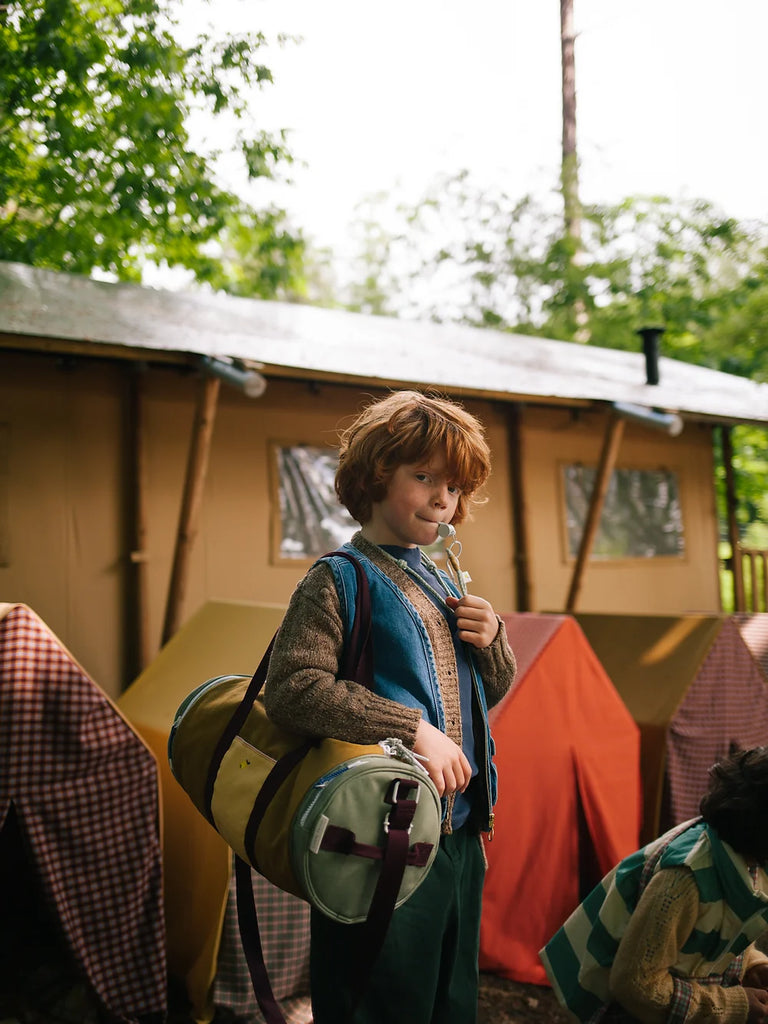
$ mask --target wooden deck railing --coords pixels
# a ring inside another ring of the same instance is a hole
[[[728,566],[733,574],[734,590],[734,612],[768,612],[768,550],[738,547],[737,558],[728,560]]]

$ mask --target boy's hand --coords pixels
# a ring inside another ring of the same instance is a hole
[[[451,596],[446,598],[446,602],[456,615],[459,638],[477,648],[483,648],[489,646],[497,636],[499,626],[499,622],[489,602],[482,598],[472,594],[468,594],[459,599]]]
[[[458,791],[464,792],[471,779],[471,768],[467,759],[460,747],[443,732],[422,719],[417,728],[413,751],[426,759],[424,766],[435,785],[440,796]]]
[[[744,990],[747,996],[748,1002],[748,1009],[747,1024],[761,1024],[768,1016],[768,992],[761,988],[757,988],[745,987]]]
[[[742,981],[742,986],[763,989],[768,989],[768,963],[760,963],[754,965],[746,971]]]

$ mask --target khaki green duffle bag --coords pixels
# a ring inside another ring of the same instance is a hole
[[[312,741],[278,728],[267,717],[261,697],[247,698],[251,676],[223,675],[205,682],[187,697],[177,711],[169,740],[169,759],[174,776],[238,856],[280,888],[302,898],[332,918],[349,924],[367,919],[391,837],[396,829],[406,828],[407,847],[394,906],[402,904],[421,883],[434,859],[440,834],[441,808],[436,788],[418,760],[397,740],[387,739],[376,745],[357,745],[331,739]],[[251,705],[222,749],[222,738],[246,699]]]
[[[239,930],[256,997],[267,1024],[286,1024],[271,988],[263,958],[250,872],[253,867],[275,885],[302,898],[327,916],[343,924],[362,922],[360,967],[352,984],[356,1006],[384,941],[394,909],[408,899],[424,880],[438,851],[442,806],[435,786],[415,755],[394,738],[372,745],[356,745],[332,739],[310,739],[286,732],[268,719],[260,693],[266,677],[274,638],[253,676],[225,675],[208,680],[191,693],[177,710],[167,749],[173,774],[198,808],[234,850]],[[340,672],[341,677],[373,688],[370,596],[367,578],[358,559],[347,551],[332,553],[353,562],[357,578],[355,613]]]

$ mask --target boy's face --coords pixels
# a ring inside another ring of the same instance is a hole
[[[449,476],[444,453],[436,453],[422,462],[399,465],[393,474],[385,497],[382,501],[373,503],[371,518],[363,527],[362,533],[370,542],[404,547],[427,546],[437,541],[437,525],[442,522],[450,523],[456,511],[460,492]]]

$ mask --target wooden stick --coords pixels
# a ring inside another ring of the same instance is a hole
[[[131,680],[145,668],[150,659],[148,598],[148,573],[146,495],[146,437],[144,417],[143,385],[147,366],[143,363],[134,363],[129,366],[129,389],[130,471],[130,569],[131,575],[130,598],[132,605],[131,624],[134,640],[130,656],[129,676]]]
[[[575,564],[565,608],[566,612],[571,613],[575,610],[584,572],[599,524],[608,487],[624,432],[625,420],[611,414],[606,429],[602,450],[578,553]]]
[[[163,646],[175,634],[180,624],[181,612],[186,589],[190,557],[199,524],[199,515],[207,472],[211,440],[220,386],[218,378],[206,375],[203,380],[189,452],[186,477],[167,603],[162,640]]]
[[[731,550],[731,569],[733,578],[734,596],[734,612],[746,612],[746,606],[742,557],[736,513],[738,501],[736,494],[735,481],[733,467],[733,454],[731,428],[724,425],[721,429],[721,442],[725,481],[726,510],[728,533]]]

